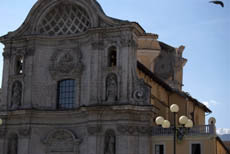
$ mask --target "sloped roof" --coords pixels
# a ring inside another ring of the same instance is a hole
[[[200,102],[196,99],[191,96],[187,93],[183,91],[178,91],[180,90],[175,89],[170,86],[164,81],[159,77],[152,72],[140,62],[138,60],[137,63],[137,68],[147,75],[153,80],[156,82],[168,91],[174,93],[175,93],[183,97],[188,99],[201,108],[206,112],[211,113],[212,111],[206,106]]]
[[[230,152],[226,145],[224,143],[218,135],[216,138],[217,142],[218,140],[219,142],[223,147],[226,151],[228,153],[226,154],[230,154]]]

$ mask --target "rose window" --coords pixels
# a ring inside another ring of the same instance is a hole
[[[66,3],[61,3],[53,8],[50,12],[46,14],[44,18],[41,21],[39,25],[39,29],[38,29],[41,34],[44,34],[54,36],[63,35],[74,34],[86,31],[90,26],[90,20],[88,15],[84,9],[77,5],[70,4]]]

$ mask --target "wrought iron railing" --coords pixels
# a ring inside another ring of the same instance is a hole
[[[213,125],[200,125],[198,126],[194,126],[191,128],[185,128],[179,127],[178,126],[177,131],[183,132],[186,135],[192,136],[203,135],[214,135],[215,133],[215,126]],[[153,127],[152,130],[152,135],[155,136],[169,136],[173,135],[173,127],[167,128],[157,127]]]

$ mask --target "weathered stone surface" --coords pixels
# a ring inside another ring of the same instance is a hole
[[[112,18],[106,16],[99,5],[95,0],[39,0],[35,5],[22,26],[17,30],[9,34],[5,37],[0,37],[0,41],[5,45],[4,58],[3,87],[0,93],[0,117],[3,113],[6,119],[0,131],[0,147],[4,147],[0,154],[125,154],[129,153],[142,154],[138,149],[149,149],[150,145],[144,138],[145,143],[139,144],[138,135],[148,136],[153,112],[150,102],[150,87],[142,81],[138,79],[136,69],[136,51],[137,49],[136,36],[145,33],[137,24]],[[18,74],[16,70],[16,63],[18,56],[24,58],[20,66],[23,71]],[[109,64],[109,51],[112,47],[115,51],[111,66]],[[59,101],[64,101],[67,107],[71,101],[71,108],[58,108]],[[67,82],[63,87],[58,84],[64,80],[74,80],[74,86]],[[59,100],[61,95],[64,95],[63,100]]]

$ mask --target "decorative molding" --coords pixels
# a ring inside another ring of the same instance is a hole
[[[102,127],[100,126],[91,126],[87,128],[89,134],[92,135],[97,135],[97,134],[102,132]]]
[[[123,37],[120,41],[121,46],[126,47],[134,47],[136,49],[138,46],[135,40],[129,39],[123,39]]]
[[[9,78],[9,83],[12,83],[17,80],[23,82],[23,80],[25,76],[25,74],[20,74],[16,75],[10,75]]]
[[[0,128],[0,139],[4,137],[5,136],[7,132],[5,128]]]
[[[13,48],[10,50],[6,50],[8,51],[3,52],[3,54],[2,54],[4,58],[8,59],[9,58],[12,56],[22,56],[24,57],[29,56],[33,56],[35,51],[36,50],[32,47],[26,48],[28,47],[21,47],[19,48]]]
[[[91,46],[93,50],[100,49],[98,50],[103,50],[105,47],[104,42],[102,41],[99,41],[91,43]]]
[[[82,73],[83,69],[83,65],[81,61],[82,57],[82,54],[80,48],[73,48],[71,49],[57,49],[57,51],[55,51],[51,57],[50,62],[49,70],[52,77],[56,80],[61,79],[64,77],[70,77],[75,78],[79,77]]]
[[[11,56],[10,52],[8,50],[6,53],[6,51],[2,53],[3,57],[6,59],[10,58]]]
[[[35,51],[34,47],[31,47],[26,49],[26,53],[25,56],[33,56],[35,52]]]
[[[118,125],[117,127],[117,131],[122,134],[125,135],[140,135],[138,134],[145,135],[151,135],[151,127],[141,126],[136,126],[122,125]]]
[[[26,54],[26,47],[23,47],[19,48],[13,48],[12,51],[12,55],[19,56],[25,56]]]
[[[104,22],[106,21],[101,18],[99,18],[99,27],[105,28],[108,27],[112,27],[112,25],[106,22]]]
[[[21,128],[23,129],[19,129],[19,135],[23,136],[24,137],[29,137],[31,133],[31,129],[29,128]]]
[[[81,139],[77,139],[74,134],[70,131],[65,129],[58,129],[60,130],[55,130],[48,134],[44,141],[43,139],[43,144],[45,144],[47,153],[50,154],[60,152],[60,153],[71,152],[75,154],[79,154],[79,144],[80,144],[82,140]]]

